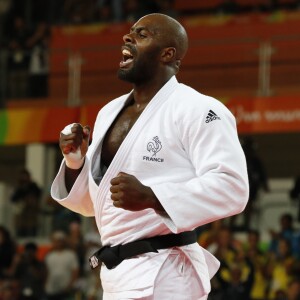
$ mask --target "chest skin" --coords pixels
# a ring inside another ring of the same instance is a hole
[[[123,141],[138,118],[143,110],[137,111],[133,104],[124,108],[119,114],[114,121],[111,126],[108,130],[103,141],[102,148],[101,160],[103,164],[107,167],[109,166]]]

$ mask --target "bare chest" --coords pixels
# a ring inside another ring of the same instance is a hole
[[[138,112],[133,109],[133,107],[127,107],[122,110],[113,123],[107,132],[104,139],[102,146],[101,160],[104,165],[108,167],[113,159],[120,146],[125,138],[140,115],[142,111]]]

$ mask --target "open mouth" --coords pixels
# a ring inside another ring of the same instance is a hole
[[[123,58],[121,62],[120,61],[120,66],[121,68],[126,67],[130,64],[131,64],[133,60],[133,56],[130,50],[126,48],[123,48],[122,50],[122,54]]]
[[[122,53],[123,57],[123,61],[126,62],[127,60],[131,60],[133,59],[133,55],[131,53],[128,49],[123,49]]]

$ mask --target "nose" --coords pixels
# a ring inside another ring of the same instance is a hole
[[[133,40],[130,34],[125,34],[123,37],[123,41],[126,43],[132,43]]]

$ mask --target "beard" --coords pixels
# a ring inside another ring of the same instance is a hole
[[[118,78],[122,80],[130,83],[139,85],[140,84],[147,81],[152,77],[149,70],[147,66],[142,66],[138,64],[134,64],[131,68],[127,69],[119,69],[118,72]]]
[[[147,82],[153,78],[155,76],[158,64],[157,56],[159,52],[157,51],[153,51],[150,53],[146,53],[141,57],[135,59],[131,67],[127,69],[119,69],[117,74],[119,79],[129,82],[133,84],[140,85]]]

